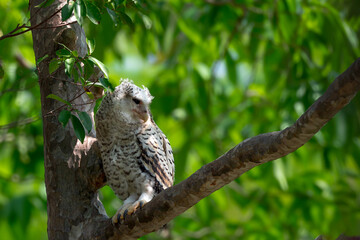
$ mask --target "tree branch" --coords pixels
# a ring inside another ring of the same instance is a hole
[[[337,112],[347,105],[360,89],[360,57],[343,73],[335,79],[324,94],[291,126],[281,131],[274,132],[263,134],[247,139],[214,161],[202,167],[188,178],[176,185],[162,192],[140,210],[131,216],[127,217],[123,224],[115,226],[111,225],[111,220],[102,215],[95,218],[88,224],[88,231],[84,231],[82,235],[83,240],[89,237],[93,239],[108,239],[112,237],[116,239],[130,239],[137,238],[160,228],[165,224],[191,207],[199,201],[232,181],[241,175],[254,167],[285,156],[294,151],[303,145],[329,121]]]
[[[58,10],[49,16],[44,19],[44,20],[37,24],[33,26],[26,26],[25,24],[21,25],[18,24],[16,28],[7,34],[0,36],[0,41],[7,38],[17,36],[33,30],[38,28],[61,11],[63,6],[61,6]],[[24,28],[28,28],[25,30],[20,32],[14,33],[15,32]],[[60,27],[65,25],[58,25],[60,26],[54,26],[56,27]],[[73,23],[68,23],[71,24]],[[64,24],[67,25],[69,24]]]

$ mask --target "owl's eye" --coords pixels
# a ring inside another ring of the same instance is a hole
[[[141,101],[138,99],[134,98],[132,99],[135,104],[140,104]]]

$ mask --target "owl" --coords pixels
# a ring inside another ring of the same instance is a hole
[[[174,162],[172,149],[168,140],[164,134],[155,123],[150,112],[149,106],[153,98],[146,87],[141,88],[135,85],[127,79],[121,82],[112,93],[108,93],[104,98],[95,117],[96,127],[96,135],[99,143],[104,170],[108,184],[114,192],[123,202],[123,204],[111,220],[115,223],[123,221],[127,215],[131,215],[136,209],[140,208],[163,190],[173,185],[174,179]]]

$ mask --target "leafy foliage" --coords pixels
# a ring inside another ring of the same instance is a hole
[[[138,85],[145,84],[155,98],[152,105],[153,117],[172,143],[176,164],[176,181],[180,182],[203,165],[213,160],[241,141],[261,133],[279,130],[294,122],[326,89],[333,79],[348,67],[359,54],[360,19],[356,0],[337,1],[331,0],[293,1],[289,0],[273,1],[136,1],[93,1],[81,0],[77,5],[62,11],[62,18],[66,19],[75,11],[83,25],[88,38],[96,41],[96,50],[90,50],[91,56],[102,61],[108,69],[110,82],[117,85],[120,78],[132,78]],[[360,214],[360,161],[360,100],[358,96],[310,141],[294,153],[274,162],[255,168],[227,186],[211,195],[177,218],[171,223],[173,239],[312,239],[323,233],[331,239],[340,234],[359,235]],[[40,120],[13,128],[5,128],[5,124],[40,115],[40,96],[35,73],[35,62],[32,50],[32,40],[30,34],[0,41],[1,61],[4,77],[0,82],[0,150],[0,228],[3,239],[46,239],[46,199],[43,178],[43,157],[42,128]],[[68,58],[67,74],[85,86],[96,62],[88,58],[80,59],[72,52],[60,50],[57,59],[63,62]],[[1,33],[8,33],[27,16],[27,2],[16,0],[0,4]],[[74,109],[64,109],[58,118],[64,126],[69,120],[78,119],[80,137],[85,134],[84,122]],[[102,198],[109,215],[114,213],[121,203],[106,186],[102,191]],[[16,54],[27,62],[27,67],[15,59]],[[82,71],[76,66],[79,62],[85,64]],[[90,2],[100,11],[101,19],[93,6],[89,7]],[[154,233],[143,239],[158,238]],[[109,88],[105,80],[100,80],[105,88]]]
[[[80,82],[90,99],[95,99],[91,92],[86,88],[89,86],[91,87],[95,85],[103,88],[107,91],[113,91],[114,89],[110,82],[104,78],[99,79],[99,85],[97,81],[90,81],[90,78],[93,74],[95,65],[108,77],[108,71],[105,65],[97,59],[87,54],[85,57],[79,57],[76,50],[71,50],[62,44],[63,48],[56,51],[57,58],[52,59],[49,64],[49,74],[55,72],[64,62],[65,68],[65,73],[74,80],[75,83]],[[90,116],[85,112],[78,111],[72,104],[71,101],[65,100],[54,94],[49,94],[47,97],[61,102],[68,106],[68,110],[61,111],[58,118],[65,128],[70,118],[71,120],[76,137],[83,143],[85,136],[85,129],[89,134],[93,126]],[[87,43],[89,47],[89,52],[90,54],[95,50],[95,42],[90,40]],[[71,113],[71,111],[75,111],[79,117]]]

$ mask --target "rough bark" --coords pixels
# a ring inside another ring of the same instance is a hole
[[[106,214],[101,203],[98,199],[97,190],[104,184],[105,180],[98,154],[97,145],[93,145],[94,140],[94,130],[86,139],[83,145],[77,140],[70,126],[63,128],[57,118],[58,112],[51,111],[62,106],[62,103],[45,97],[52,93],[68,100],[72,99],[84,90],[72,83],[70,79],[64,74],[64,66],[60,68],[50,76],[48,68],[50,60],[56,56],[55,51],[63,47],[57,43],[63,43],[72,50],[77,50],[80,56],[84,56],[87,51],[84,32],[78,24],[56,27],[62,24],[60,10],[67,0],[60,0],[45,8],[34,8],[44,0],[32,0],[30,4],[31,25],[35,26],[47,19],[41,28],[32,29],[34,52],[37,60],[47,54],[50,56],[38,65],[38,71],[41,96],[43,123],[45,178],[47,197],[48,225],[48,239],[75,239],[81,235],[82,227],[88,219],[107,218]],[[91,113],[93,106],[84,104],[80,110]],[[88,100],[85,93],[73,103],[83,103]],[[75,21],[72,17],[68,22]],[[48,17],[57,12],[52,18]]]
[[[296,150],[304,144],[317,132],[340,110],[353,98],[360,88],[360,59],[356,60],[350,67],[333,82],[325,93],[291,126],[281,131],[264,134],[245,140],[216,160],[204,166],[184,181],[162,192],[140,210],[126,219],[124,224],[114,226],[106,214],[96,192],[106,183],[98,151],[96,140],[93,134],[85,138],[84,145],[77,141],[70,127],[63,128],[57,119],[57,113],[49,114],[53,109],[58,109],[61,104],[45,96],[53,93],[65,99],[72,99],[82,90],[77,85],[71,84],[61,68],[49,77],[48,65],[59,46],[56,42],[62,42],[72,49],[76,49],[82,57],[86,52],[86,46],[84,32],[78,24],[72,24],[67,26],[37,29],[32,30],[36,60],[48,53],[50,57],[38,66],[42,106],[44,137],[45,180],[48,202],[48,233],[49,239],[130,239],[139,237],[158,229],[175,217],[188,209],[202,199],[254,167],[284,156]],[[33,27],[62,7],[66,0],[57,0],[52,6],[42,9],[33,8],[44,0],[35,0],[30,3],[31,23]],[[57,26],[62,23],[59,11],[56,15],[47,21],[46,26]],[[91,112],[92,106],[85,105],[83,111]],[[83,103],[85,99],[79,98],[77,103]],[[58,81],[64,78],[68,81]]]

